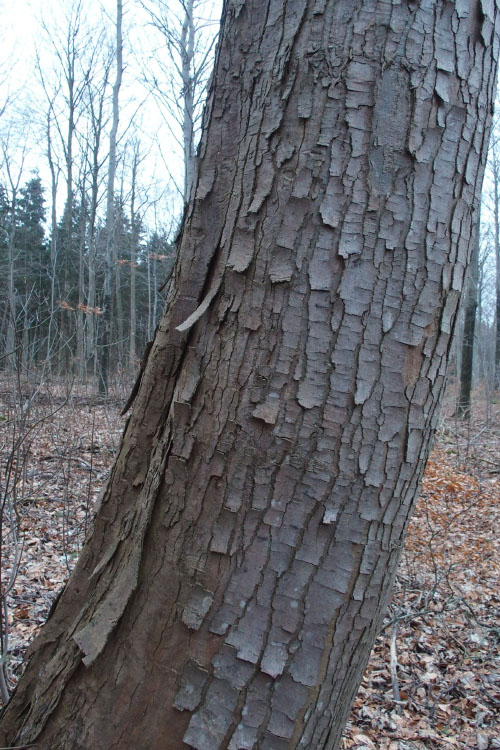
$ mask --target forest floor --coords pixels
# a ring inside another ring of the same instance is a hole
[[[393,599],[364,676],[342,743],[343,750],[410,750],[466,748],[472,750],[493,750],[500,747],[500,558],[498,554],[500,519],[500,404],[485,408],[484,398],[477,397],[469,424],[443,417],[403,553]],[[51,603],[69,575],[91,521],[93,507],[113,459],[125,421],[118,416],[127,393],[103,400],[77,387],[66,393],[62,387],[26,391],[32,398],[18,399],[8,382],[0,381],[0,459],[2,464],[3,530],[0,552],[2,592],[7,590],[5,611],[8,617],[7,670],[10,690],[20,675],[23,653],[45,619]]]

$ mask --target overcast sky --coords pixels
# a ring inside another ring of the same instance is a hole
[[[150,154],[143,167],[143,182],[158,183],[158,190],[164,190],[169,181],[168,171],[182,184],[182,156],[171,134],[162,122],[155,101],[140,82],[142,61],[152,54],[152,49],[158,45],[158,40],[147,25],[147,16],[136,0],[124,0],[124,75],[120,96],[121,112],[119,137],[133,116],[145,150],[149,150]],[[6,122],[16,108],[25,113],[26,107],[32,107],[34,112],[43,98],[35,68],[35,50],[37,49],[48,72],[54,64],[53,50],[41,25],[42,19],[48,28],[65,26],[64,17],[72,7],[74,0],[0,0],[2,23],[0,34],[1,104],[10,93],[11,103],[1,122]],[[48,170],[44,153],[46,149],[43,128],[32,124],[25,165],[26,178],[31,170],[38,169],[44,181],[48,182]],[[112,38],[116,13],[116,0],[83,0],[82,9],[90,24],[99,23],[108,28]],[[216,0],[208,5],[215,19],[220,15],[222,0]],[[168,190],[175,193],[171,183]],[[159,144],[154,143],[158,135]]]

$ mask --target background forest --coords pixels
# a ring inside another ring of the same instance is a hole
[[[125,3],[118,36],[114,4],[53,1],[40,6],[36,3],[26,5],[32,36],[32,49],[21,50],[21,10],[11,11],[17,35],[5,40],[13,55],[3,63],[0,132],[0,345],[3,369],[27,371],[43,367],[52,374],[98,379],[104,361],[109,361],[113,376],[134,372],[146,341],[152,338],[162,307],[161,287],[173,265],[173,241],[192,180],[195,147],[216,32],[214,3],[204,1]]]
[[[0,69],[0,366],[8,371],[19,368],[25,374],[41,366],[53,375],[68,375],[98,382],[104,361],[109,361],[114,376],[132,377],[147,341],[151,339],[160,316],[165,285],[174,261],[174,240],[193,179],[196,145],[214,50],[220,4],[207,0],[128,0],[124,6],[118,46],[114,1],[52,0],[42,6],[23,0],[19,8],[7,9],[3,45],[5,52]],[[465,369],[472,372],[468,359],[475,342],[474,375],[490,395],[500,378],[499,273],[500,129],[495,125],[491,144],[478,253],[473,262],[468,318],[463,305],[452,377],[463,381],[462,408],[468,410],[470,379],[461,369],[465,354]],[[112,113],[115,95],[118,114]],[[116,65],[120,47],[121,65]]]

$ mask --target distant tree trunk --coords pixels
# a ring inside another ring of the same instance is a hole
[[[496,282],[495,287],[496,296],[495,315],[495,343],[494,366],[494,382],[493,386],[495,391],[500,391],[500,167],[498,151],[498,145],[496,144],[493,154],[493,171],[494,211],[494,238]]]
[[[471,399],[475,342],[476,315],[478,303],[479,257],[479,230],[472,255],[469,273],[464,315],[464,328],[463,332],[459,392],[457,411],[457,417],[470,419]]]
[[[73,192],[73,167],[74,157],[73,148],[76,126],[76,111],[79,98],[79,94],[76,79],[76,68],[78,53],[76,46],[80,24],[80,4],[76,3],[75,12],[69,23],[64,56],[60,58],[66,83],[66,110],[67,118],[65,139],[63,146],[65,160],[66,198],[64,212],[63,243],[63,254],[58,255],[63,268],[59,269],[59,279],[62,299],[67,302],[70,296],[72,282],[70,275],[72,265],[75,260],[73,242],[74,237],[73,226],[74,199]],[[60,317],[60,325],[61,339],[59,343],[59,375],[64,376],[68,373],[71,359],[73,359],[75,351],[71,341],[73,332],[72,327],[72,319],[64,309]]]
[[[160,106],[160,110],[175,142],[181,146],[183,155],[184,175],[182,187],[178,187],[186,204],[189,200],[190,194],[196,175],[196,137],[205,96],[208,77],[211,71],[212,53],[216,36],[209,34],[207,27],[211,26],[209,3],[204,0],[138,0],[148,13],[152,24],[163,38],[165,47],[163,54],[156,55],[151,68],[144,71],[144,76]],[[172,128],[172,120],[176,121],[181,131],[181,136],[177,137],[176,128]],[[168,163],[167,169],[172,177]]]
[[[112,262],[114,286],[114,309],[115,313],[112,320],[112,329],[114,328],[116,337],[113,344],[110,343],[110,353],[115,351],[114,362],[115,367],[123,365],[124,355],[125,330],[124,327],[124,308],[122,296],[121,269],[121,258],[118,257],[118,249],[122,249],[120,245],[118,228],[115,220],[114,225],[114,237],[112,245]],[[120,199],[120,206],[123,204]]]
[[[29,652],[27,669],[0,723],[0,745],[36,743],[38,750],[129,747],[153,750],[336,749],[382,616],[434,431],[464,272],[473,248],[495,82],[499,11],[485,2],[338,0],[325,1],[228,0],[201,148],[197,184],[185,219],[175,277],[117,459],[82,557],[52,616]]]
[[[97,260],[96,243],[96,222],[98,202],[99,168],[99,152],[102,122],[101,124],[92,149],[91,183],[88,225],[88,293],[87,304],[89,308],[87,326],[87,369],[94,374],[97,366],[96,345],[97,338],[96,271]]]
[[[152,324],[152,296],[153,288],[152,290],[151,268],[153,260],[150,255],[147,259],[147,294],[148,298],[147,319],[147,337],[148,341],[152,340],[154,328]]]
[[[21,332],[18,340],[21,342],[21,362],[23,375],[27,374],[30,358],[30,323],[28,299],[25,299],[22,305],[22,321]]]
[[[77,328],[76,333],[77,338],[76,363],[78,377],[82,382],[85,372],[85,316],[83,310],[86,296],[85,285],[85,265],[87,218],[85,186],[87,180],[83,176],[81,188],[80,211],[79,242],[78,263],[79,261],[78,278],[78,302],[76,314],[76,324]]]
[[[152,265],[152,289],[153,293],[152,308],[152,322],[151,333],[148,340],[152,340],[158,322],[159,314],[159,304],[160,300],[158,274],[158,263],[157,259],[154,259]]]
[[[47,336],[47,342],[46,359],[49,364],[52,360],[53,350],[54,328],[56,325],[56,289],[57,267],[57,195],[59,171],[54,159],[52,137],[53,102],[50,100],[47,116],[47,156],[51,178],[51,223],[49,273],[50,284],[49,321]]]
[[[111,328],[113,260],[114,252],[113,246],[114,236],[114,191],[116,168],[116,147],[119,118],[119,94],[121,85],[123,64],[122,59],[123,52],[122,29],[122,0],[117,0],[116,11],[116,76],[113,88],[113,116],[110,137],[107,194],[106,225],[106,243],[103,300],[103,311],[101,353],[99,371],[99,389],[101,393],[107,394],[110,364]]]
[[[8,278],[7,293],[7,305],[8,309],[6,343],[5,353],[8,369],[15,370],[17,365],[16,344],[17,297],[15,285],[15,248],[16,226],[16,192],[14,189],[10,209],[10,215],[9,228],[7,242],[7,251],[8,267],[7,274]]]
[[[138,232],[136,212],[136,191],[137,173],[139,161],[139,144],[135,143],[132,166],[130,208],[131,231],[130,240],[130,299],[129,320],[129,371],[134,372],[137,366],[136,357],[136,344],[137,326],[136,303],[136,262],[138,238]]]
[[[4,356],[7,369],[16,370],[19,362],[18,355],[18,345],[16,329],[18,314],[18,296],[16,286],[16,269],[17,255],[16,248],[18,213],[18,197],[22,171],[22,166],[14,173],[7,143],[2,144],[2,153],[5,169],[9,196],[7,208],[6,236],[7,252],[7,325]]]
[[[195,175],[196,166],[194,136],[194,125],[195,109],[194,105],[195,83],[192,76],[192,69],[194,65],[195,41],[196,30],[194,20],[194,0],[186,0],[183,6],[185,12],[181,34],[181,46],[180,44],[183,103],[183,116],[182,120],[184,163],[184,202],[188,202]]]
[[[96,245],[96,223],[99,194],[100,171],[102,166],[100,155],[103,131],[105,122],[104,109],[108,85],[111,62],[111,55],[104,65],[104,74],[99,88],[88,87],[88,110],[90,118],[92,140],[89,148],[90,152],[90,196],[88,226],[88,298],[87,341],[88,371],[95,373],[97,365],[97,357],[96,348],[97,334],[96,269],[97,260]]]

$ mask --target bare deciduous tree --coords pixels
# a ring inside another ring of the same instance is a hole
[[[113,258],[116,251],[113,247],[114,237],[114,201],[115,179],[117,160],[116,153],[119,118],[119,96],[123,71],[123,40],[122,33],[123,5],[122,0],[117,0],[116,9],[116,56],[115,60],[116,72],[112,96],[113,108],[112,123],[109,142],[107,193],[106,222],[106,241],[103,301],[103,329],[99,373],[99,391],[107,394],[108,388],[111,338],[110,334],[111,324],[111,303],[113,268]]]
[[[143,71],[146,81],[160,105],[160,112],[170,132],[182,150],[184,167],[184,178],[181,192],[185,203],[189,200],[190,192],[196,173],[196,137],[201,121],[202,111],[206,96],[206,86],[213,63],[213,49],[217,38],[213,31],[214,21],[211,16],[210,3],[205,0],[177,0],[173,3],[165,0],[140,0],[141,6],[148,12],[153,26],[160,33],[163,44],[149,60]],[[180,127],[180,138],[173,123]]]

